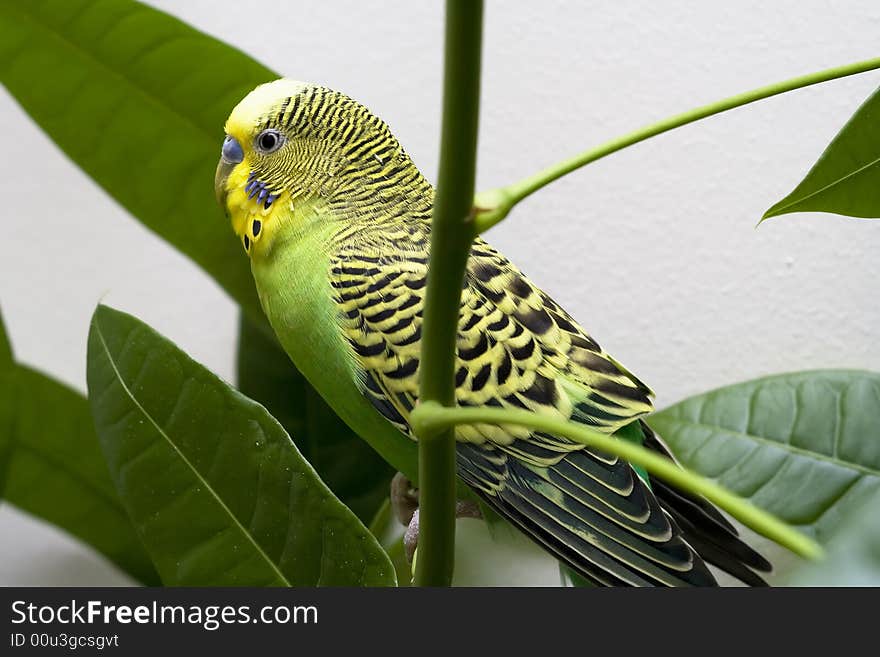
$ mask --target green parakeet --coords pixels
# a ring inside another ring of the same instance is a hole
[[[215,184],[219,202],[226,210],[248,256],[263,309],[287,354],[344,421],[375,444],[414,438],[407,418],[417,402],[421,329],[434,192],[383,121],[348,96],[323,87],[279,79],[256,88],[236,106],[229,117]],[[486,503],[562,561],[593,582],[608,585],[711,585],[717,582],[705,563],[713,563],[749,584],[764,583],[754,570],[769,570],[769,563],[739,539],[735,530],[711,504],[637,472],[629,464],[560,437],[509,426],[476,425],[457,428],[457,473]],[[455,379],[458,405],[527,409],[577,422],[636,441],[667,455],[669,451],[639,418],[652,411],[651,391],[600,347],[573,318],[487,242],[478,238],[473,245],[462,292]]]

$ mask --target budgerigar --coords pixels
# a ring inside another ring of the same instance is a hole
[[[434,191],[382,120],[351,98],[327,88],[283,79],[257,87],[234,108],[227,122],[215,190],[249,259],[262,307],[287,354],[348,425],[375,442],[414,439],[408,419],[418,399],[420,344]],[[587,579],[603,585],[711,585],[717,583],[705,562],[717,565],[750,585],[764,582],[753,570],[769,570],[768,562],[739,539],[735,530],[711,504],[634,470],[629,464],[560,437],[519,428],[478,425],[457,428],[457,473],[489,506]],[[652,391],[602,349],[571,316],[480,237],[472,249],[463,286],[457,350],[457,404],[535,410],[635,440],[667,456],[669,452],[640,418],[652,410]]]

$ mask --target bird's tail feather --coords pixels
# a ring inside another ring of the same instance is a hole
[[[767,584],[755,571],[770,571],[770,563],[740,539],[734,526],[707,500],[676,489],[655,478],[649,488],[626,463],[584,450],[571,451],[554,462],[532,444],[516,448],[458,443],[459,475],[498,513],[526,532],[563,562],[589,580],[601,585],[669,586],[718,584],[705,562],[711,563],[752,587]],[[672,454],[644,422],[645,446],[673,460]]]
[[[753,586],[767,586],[765,580],[753,571],[770,572],[773,566],[759,553],[742,541],[735,527],[706,499],[675,489],[661,480],[654,479],[651,488],[664,507],[680,526],[686,539],[706,561],[725,571],[746,584]],[[642,422],[645,439],[644,446],[674,461],[671,451],[646,423]]]
[[[481,447],[459,443],[458,449],[461,475],[493,509],[529,534],[558,558],[589,580],[602,585],[664,586],[715,585],[715,579],[700,558],[682,538],[677,528],[639,478],[632,476],[632,489],[624,496],[618,495],[614,502],[602,498],[604,485],[577,485],[571,480],[572,470],[588,481],[595,482],[585,475],[595,457],[583,450],[571,452],[556,464],[538,467],[513,458],[507,460],[503,486],[491,493],[485,491],[478,481],[468,481],[468,469],[461,464],[480,460]],[[624,516],[630,514],[639,520],[629,523]],[[627,464],[620,462],[620,468],[629,468]]]

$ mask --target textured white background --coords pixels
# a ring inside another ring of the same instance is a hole
[[[570,311],[612,353],[657,390],[659,407],[712,387],[770,373],[818,367],[880,368],[878,281],[880,277],[880,224],[819,214],[783,217],[754,228],[763,210],[791,190],[854,110],[880,82],[876,73],[803,90],[707,120],[627,150],[559,182],[522,205],[489,238]],[[877,55],[880,9],[875,1],[779,0],[775,2],[487,2],[479,188],[510,182],[560,158],[655,119],[759,85]],[[131,219],[58,151],[4,92],[0,97],[5,152],[0,164],[5,229],[0,267],[0,303],[18,358],[84,390],[85,341],[90,313],[99,298],[139,315],[225,378],[232,379],[236,308],[206,275]],[[436,168],[443,8],[440,2],[290,1],[153,0],[154,4],[237,46],[286,75],[344,90],[385,118],[426,174],[433,178]],[[0,584],[122,583],[126,580],[103,560],[56,531],[5,507],[0,507]],[[543,568],[518,581],[547,581],[553,571]]]

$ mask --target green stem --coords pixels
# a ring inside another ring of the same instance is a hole
[[[639,445],[613,437],[561,419],[516,409],[470,408],[446,408],[431,402],[419,405],[411,415],[411,424],[421,432],[432,432],[463,424],[513,424],[567,438],[590,446],[644,468],[650,473],[684,490],[701,495],[718,506],[749,527],[804,557],[814,559],[822,557],[822,548],[812,540],[775,517],[708,479],[681,467],[672,461]]]
[[[420,401],[446,406],[455,404],[454,370],[461,290],[472,241],[476,234],[472,220],[477,141],[483,4],[481,0],[448,0],[446,8],[445,55],[443,93],[443,111],[438,182],[433,209],[429,266],[424,314],[420,370]],[[416,431],[419,441],[419,544],[414,583],[420,586],[449,586],[453,574],[456,488],[454,431],[451,427],[438,431]]]
[[[880,57],[809,74],[773,84],[740,94],[672,116],[617,138],[553,165],[533,175],[511,185],[479,194],[475,201],[478,211],[475,221],[478,232],[484,232],[505,218],[515,205],[531,194],[572,171],[625,148],[668,131],[728,110],[796,89],[880,68]]]

